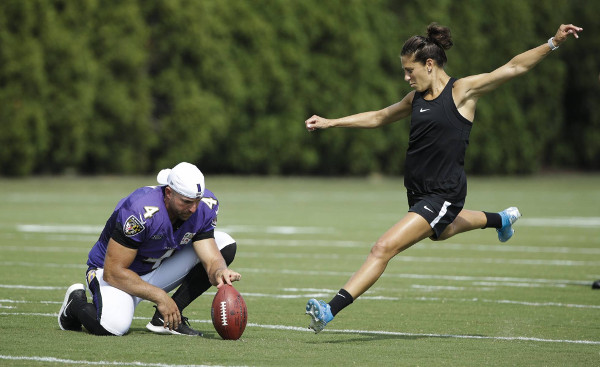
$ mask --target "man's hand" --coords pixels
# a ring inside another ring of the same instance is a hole
[[[171,297],[170,298],[166,292],[165,295],[161,301],[157,303],[157,308],[163,318],[164,323],[163,326],[171,330],[177,329],[181,321],[181,315],[178,308],[176,304]]]
[[[216,284],[214,283],[212,284],[217,286],[217,288],[221,288],[224,284],[227,284],[232,285],[232,282],[241,280],[241,275],[238,273],[234,271],[227,268],[224,269],[220,269],[216,271],[215,276],[215,280]]]

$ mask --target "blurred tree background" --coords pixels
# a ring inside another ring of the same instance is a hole
[[[466,160],[469,174],[530,174],[546,169],[600,170],[600,59],[600,2],[579,0],[542,2],[531,0],[443,0],[423,2],[388,0],[155,0],[5,0],[0,3],[0,176],[25,176],[35,174],[148,174],[183,161],[193,162],[207,173],[306,175],[401,175],[408,141],[408,119],[374,130],[340,129],[307,133],[302,122],[313,114],[333,118],[392,105],[412,89],[404,81],[399,55],[403,42],[414,34],[424,34],[428,24],[434,21],[451,28],[455,45],[448,53],[447,73],[457,78],[493,70],[525,50],[545,43],[562,22],[584,27],[580,40],[571,39],[526,75],[510,82],[480,100]]]

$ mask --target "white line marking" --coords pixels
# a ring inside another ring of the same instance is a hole
[[[26,224],[17,225],[17,231],[21,232],[30,233],[66,233],[89,234],[95,234],[99,235],[103,228],[102,226],[92,225],[48,225]]]
[[[50,363],[65,364],[88,365],[101,365],[124,366],[158,367],[225,367],[221,365],[188,365],[190,364],[182,365],[175,364],[153,363],[147,363],[135,361],[131,362],[105,361],[97,361],[75,360],[61,358],[38,356],[18,356],[0,355],[0,359],[4,360],[27,361]]]
[[[242,225],[223,226],[220,230],[230,233],[260,233],[289,235],[302,234],[330,234],[338,232],[335,228],[329,227],[309,227],[287,226],[264,226]],[[600,217],[551,217],[549,218],[522,218],[517,222],[517,226],[550,227],[596,228],[600,228]],[[18,232],[33,233],[42,233],[93,234],[98,235],[104,227],[96,225],[66,225],[44,224],[21,224],[16,226]]]
[[[439,257],[425,256],[413,256],[401,255],[396,257],[391,261],[396,262],[425,263],[448,263],[471,264],[503,264],[533,266],[558,266],[581,267],[592,267],[596,268],[600,267],[600,261],[570,260],[520,259],[480,258]],[[237,255],[238,258],[264,258],[287,259],[330,259],[334,260],[345,259],[363,259],[364,255],[315,254],[293,253],[266,253],[258,252],[240,251]],[[0,261],[2,266],[37,267],[86,268],[84,264],[32,263],[34,262]]]
[[[499,264],[549,266],[581,266],[600,267],[600,261],[566,260],[525,259],[478,258],[440,257],[426,256],[414,256],[400,255],[395,257],[392,261],[398,262],[423,263],[452,263],[475,264],[485,263],[486,264]],[[315,254],[297,253],[271,253],[240,251],[237,256],[247,258],[266,258],[289,259],[299,259],[303,258],[312,259],[364,259],[364,255]]]
[[[528,341],[556,343],[600,345],[600,341],[588,340],[577,340],[549,339],[533,337],[511,336],[492,336],[470,335],[447,334],[427,333],[414,333],[370,330],[334,329],[327,329],[323,331],[329,332],[351,334],[385,335],[419,337],[442,338],[472,339],[487,340],[514,341]],[[253,327],[266,329],[283,330],[303,332],[315,332],[307,328],[282,325],[275,325],[248,323],[246,327]],[[57,317],[59,314],[40,314],[18,313],[0,313],[0,315],[38,316],[48,316]],[[190,322],[201,323],[212,323],[212,320],[190,320]],[[134,319],[148,320],[148,318],[134,317]],[[156,364],[156,366],[167,366],[163,365]],[[92,362],[99,364],[101,362]],[[155,366],[150,364],[147,366]]]
[[[335,229],[326,227],[308,227],[286,226],[262,226],[240,225],[220,227],[220,230],[229,233],[256,233],[279,234],[287,235],[300,234],[314,234],[335,233]],[[70,234],[74,233],[79,234],[95,234],[99,235],[103,229],[103,226],[91,225],[55,225],[49,224],[45,225],[39,224],[21,224],[16,226],[18,232],[33,233],[65,233]]]
[[[393,273],[389,272],[383,274],[382,277],[410,279],[446,280],[457,281],[486,281],[509,282],[522,282],[546,284],[554,285],[559,284],[582,285],[588,285],[592,283],[589,281],[553,279],[527,278],[499,277],[483,277],[467,276],[445,275],[412,274],[408,273]],[[354,274],[351,272],[325,271],[277,269],[236,268],[238,272],[259,273],[276,273],[297,275],[308,276],[335,276],[348,277]]]
[[[415,284],[411,285],[411,288],[427,290],[428,291],[436,291],[443,290],[460,291],[468,289],[466,287],[446,286],[425,285],[422,285]]]
[[[554,217],[550,218],[522,218],[517,222],[516,226],[525,226],[548,227],[565,227],[588,228],[600,228],[600,217]]]
[[[12,285],[0,284],[0,288],[17,289],[21,289],[42,290],[66,290],[67,287],[63,287],[45,286],[38,286],[18,285]]]
[[[415,249],[428,250],[434,249],[445,250],[462,250],[486,252],[527,253],[548,253],[571,254],[587,254],[600,255],[600,248],[595,247],[591,248],[565,247],[531,246],[511,245],[475,244],[445,243],[427,243],[419,244],[419,246],[411,248],[411,252]]]
[[[7,246],[1,245],[0,248],[3,251],[30,252],[57,252],[64,253],[62,252],[84,253],[88,253],[93,245],[91,242],[87,242],[85,247],[66,247],[44,246]]]
[[[533,337],[512,337],[492,336],[470,335],[437,334],[429,333],[413,333],[397,332],[375,331],[353,330],[348,330],[324,329],[325,332],[347,333],[352,334],[363,334],[386,335],[420,337],[443,338],[474,339],[508,341],[532,341],[537,342],[560,343],[579,344],[600,345],[600,341],[580,340],[570,340],[548,339]]]
[[[359,299],[386,300],[396,301],[409,300],[441,302],[447,302],[451,301],[458,302],[480,302],[489,303],[512,304],[540,307],[548,306],[555,307],[577,308],[592,309],[600,309],[600,305],[564,304],[566,303],[546,302],[533,302],[509,300],[494,300],[475,298],[422,297],[393,297],[371,296],[363,296]],[[300,288],[285,288],[281,291],[298,292],[314,292],[314,293],[301,295],[311,299],[313,294],[323,294],[330,297],[334,295],[337,291],[332,289]],[[372,289],[364,294],[371,294],[375,292]]]
[[[471,264],[475,263],[498,264],[525,265],[556,266],[587,266],[600,267],[600,261],[586,261],[564,260],[553,260],[531,259],[510,259],[488,258],[457,258],[427,257],[405,256],[400,255],[394,258],[394,261],[412,262],[449,263],[464,263]]]
[[[32,301],[18,300],[4,299],[0,299],[0,303],[10,303],[25,304],[25,303],[29,304],[33,303],[52,304],[62,304],[62,302],[56,301]]]
[[[539,302],[508,300],[494,300],[478,298],[460,298],[438,297],[396,297],[373,295],[375,291],[369,291],[360,297],[361,300],[380,300],[393,301],[414,300],[436,302],[477,302],[521,305],[525,306],[577,308],[586,309],[600,309],[600,305],[569,304],[553,302]],[[262,293],[244,292],[244,297],[258,297],[278,299],[324,298],[333,296],[337,291],[330,289],[302,288],[303,289],[291,288],[284,288],[282,292],[301,292],[293,294],[272,294]],[[463,290],[467,288],[463,287],[437,286],[420,285],[415,284],[410,287],[417,289],[422,289],[426,291],[445,289],[443,290]],[[13,303],[20,304],[25,303],[62,304],[62,301],[31,301],[4,299],[0,299],[0,303]],[[214,292],[206,292],[205,295],[214,296]],[[65,287],[55,287],[61,290],[67,289]],[[19,285],[17,288],[23,287]]]
[[[56,268],[54,267],[61,268],[72,268],[87,269],[88,266],[81,264],[67,264],[45,263],[40,263],[22,262],[4,261],[0,261],[0,265],[5,266],[13,266],[26,267],[24,266],[33,267],[47,267]]]
[[[557,253],[570,254],[600,254],[600,248],[596,247],[588,248],[566,247],[504,245],[482,244],[464,244],[448,242],[440,243],[430,243],[426,241],[412,248],[411,251],[436,249],[453,250],[461,250],[495,252]],[[368,249],[372,246],[371,242],[336,240],[299,239],[295,240],[277,239],[260,239],[237,236],[237,241],[245,246],[290,247],[320,247],[324,246],[340,248],[361,248]],[[57,235],[45,236],[44,240],[57,242],[72,241],[80,242],[85,245],[80,247],[34,246],[11,245],[0,246],[1,250],[10,251],[53,252],[67,251],[72,252],[87,252],[97,238],[99,231],[94,236],[64,235]],[[593,242],[599,242],[595,237],[590,239],[588,235],[583,237],[580,242],[588,243]],[[28,230],[32,232],[31,225],[27,225]],[[1,237],[7,237],[4,232]]]

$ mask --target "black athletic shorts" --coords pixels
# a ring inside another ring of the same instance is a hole
[[[423,217],[430,225],[434,231],[433,238],[438,239],[448,225],[453,222],[463,208],[464,204],[464,200],[457,202],[450,202],[441,198],[433,196],[423,195],[408,191],[407,194],[409,206],[409,212],[413,212]]]

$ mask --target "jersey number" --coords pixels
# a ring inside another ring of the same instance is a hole
[[[144,260],[145,262],[154,263],[153,267],[152,268],[153,270],[159,267],[163,260],[164,260],[172,255],[175,250],[173,249],[171,249],[166,252],[159,258],[148,258]]]
[[[214,199],[209,197],[206,197],[201,199],[201,201],[202,201],[212,210],[215,205],[218,204],[218,201]]]
[[[159,211],[159,208],[155,206],[144,206],[144,210],[145,210],[144,214],[144,218],[146,219],[150,218]]]

